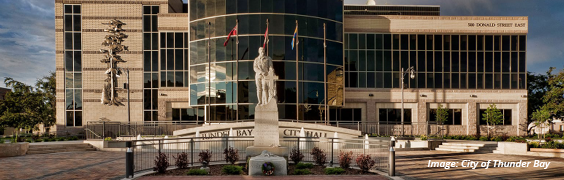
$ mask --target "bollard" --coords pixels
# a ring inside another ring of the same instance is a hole
[[[395,145],[395,141],[394,137],[391,137],[390,143],[390,147],[389,152],[390,150],[389,163],[389,176],[395,176],[395,151],[394,149]]]
[[[132,143],[131,141],[127,141],[126,144],[127,149],[126,154],[126,178],[133,178],[134,164],[134,156],[133,152]]]

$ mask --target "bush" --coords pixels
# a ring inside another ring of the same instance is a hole
[[[489,140],[494,141],[503,141],[503,139],[501,137],[497,136],[493,137]]]
[[[159,173],[165,173],[167,168],[169,167],[168,159],[166,154],[162,153],[159,153],[159,154],[154,161],[155,165],[155,168],[154,166],[153,171],[157,171]]]
[[[465,140],[478,140],[479,139],[478,136],[474,136],[470,135],[471,136],[467,136],[466,135]]]
[[[321,166],[325,164],[326,162],[326,154],[318,147],[316,147],[312,149],[311,155],[313,155],[313,158],[316,164]]]
[[[208,175],[208,172],[206,170],[202,169],[192,169],[188,171],[187,175]]]
[[[0,139],[0,144],[4,144],[5,142],[5,140],[4,139]]]
[[[564,144],[554,141],[549,141],[551,142],[547,142],[541,146],[541,148],[554,149],[564,149]]]
[[[325,170],[325,174],[328,175],[341,174],[345,172],[345,170],[344,169],[339,167],[334,167],[336,168],[326,168]]]
[[[290,153],[289,159],[290,158],[295,164],[298,164],[304,157],[304,156],[297,148],[293,148]]]
[[[531,142],[528,143],[530,149],[531,148],[540,148],[540,143],[535,141]]]
[[[353,153],[352,151],[348,152],[345,152],[341,151],[339,157],[339,164],[341,168],[349,168],[352,161],[352,157]]]
[[[222,167],[222,172],[229,175],[240,175],[242,171],[242,167],[241,166],[233,165],[227,165]]]
[[[181,153],[179,153],[178,152],[177,157],[173,157],[175,156],[172,157],[176,159],[175,164],[178,168],[183,169],[187,168],[188,166],[188,158],[187,153],[183,152]]]
[[[482,136],[478,139],[481,141],[488,141],[488,138],[486,136]]]
[[[307,175],[311,174],[311,171],[307,169],[295,169],[294,171],[294,175]]]
[[[200,160],[199,158],[199,162],[204,164],[204,166],[207,166],[208,162],[209,163],[212,156],[212,152],[208,150],[204,150],[206,151],[201,151],[199,154]]]
[[[296,169],[309,169],[313,168],[313,164],[311,163],[299,163],[296,165]]]
[[[420,139],[421,137],[421,140],[427,140],[429,138],[425,135],[421,135]]]
[[[104,138],[104,141],[111,141],[113,139],[111,137],[108,137]]]
[[[234,164],[239,160],[238,149],[231,147],[224,149],[225,160],[233,165]]]
[[[372,167],[375,165],[375,161],[371,159],[370,155],[366,155],[362,154],[358,156],[357,157],[356,162],[359,167],[362,171],[366,172]]]

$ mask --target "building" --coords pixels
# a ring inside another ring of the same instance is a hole
[[[276,74],[280,76],[277,85],[281,121],[295,121],[328,124],[359,129],[366,133],[393,134],[430,134],[437,133],[433,114],[438,105],[444,105],[451,112],[444,130],[449,134],[479,134],[484,128],[480,122],[480,112],[494,102],[503,111],[506,119],[500,130],[509,135],[524,134],[519,125],[526,122],[527,99],[525,54],[528,17],[440,16],[440,6],[344,5],[342,0],[310,1],[287,0],[189,0],[187,5],[180,0],[109,1],[56,0],[57,98],[57,132],[81,132],[88,123],[102,119],[128,123],[127,106],[113,107],[102,105],[100,99],[107,66],[99,61],[104,56],[100,51],[105,34],[103,23],[116,19],[123,21],[128,37],[123,44],[129,46],[129,51],[119,55],[128,62],[118,65],[130,69],[131,123],[159,124],[166,123],[181,123],[190,127],[208,123],[253,121],[255,104],[257,103],[252,62],[258,54],[257,50],[265,41],[264,35],[268,26],[267,54],[273,58]],[[415,71],[415,78],[405,80],[405,114],[402,133],[401,129],[401,70],[412,66]],[[120,88],[127,78],[120,77],[117,84],[119,97],[126,97],[126,90]],[[293,49],[292,40],[297,25],[298,34],[297,45]],[[226,42],[227,36],[237,26],[238,33]]]

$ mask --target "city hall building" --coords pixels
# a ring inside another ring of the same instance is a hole
[[[257,100],[253,61],[258,55],[257,48],[265,46],[267,55],[273,59],[274,70],[279,77],[276,83],[280,121],[285,121],[324,124],[360,130],[364,133],[420,135],[437,133],[435,113],[440,104],[449,110],[449,116],[441,132],[453,135],[485,134],[487,130],[481,115],[490,104],[496,104],[505,116],[503,122],[497,125],[499,131],[508,135],[525,135],[523,127],[527,118],[526,44],[528,28],[528,17],[474,16],[440,16],[440,6],[352,5],[345,5],[342,0],[190,0],[185,5],[182,0],[55,0],[57,99],[57,125],[53,128],[59,133],[73,133],[84,132],[90,122],[104,121],[153,125],[166,124],[181,125],[186,128],[219,123],[231,123],[253,121]],[[108,22],[114,19],[122,21],[127,37],[123,43],[130,50],[118,54],[127,62],[117,64],[121,68],[129,70],[129,106],[126,86],[127,76],[123,74],[117,79],[116,91],[123,106],[105,106],[101,99],[109,65],[99,61],[105,57],[102,50]],[[400,120],[402,103],[404,107],[404,120]]]

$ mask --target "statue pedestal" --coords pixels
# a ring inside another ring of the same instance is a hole
[[[255,111],[255,126],[253,131],[254,139],[254,147],[272,147],[280,145],[279,140],[279,130],[278,113],[277,100],[274,98],[269,101],[269,103],[261,106],[256,106]]]
[[[268,153],[269,152],[263,151],[263,153],[258,156],[257,156],[250,158],[249,163],[249,175],[254,176],[258,176],[263,175],[262,168],[263,164],[266,162],[271,162],[274,166],[274,174],[272,175],[276,176],[287,175],[287,162],[285,158],[276,155],[265,155],[265,152],[268,154]]]

